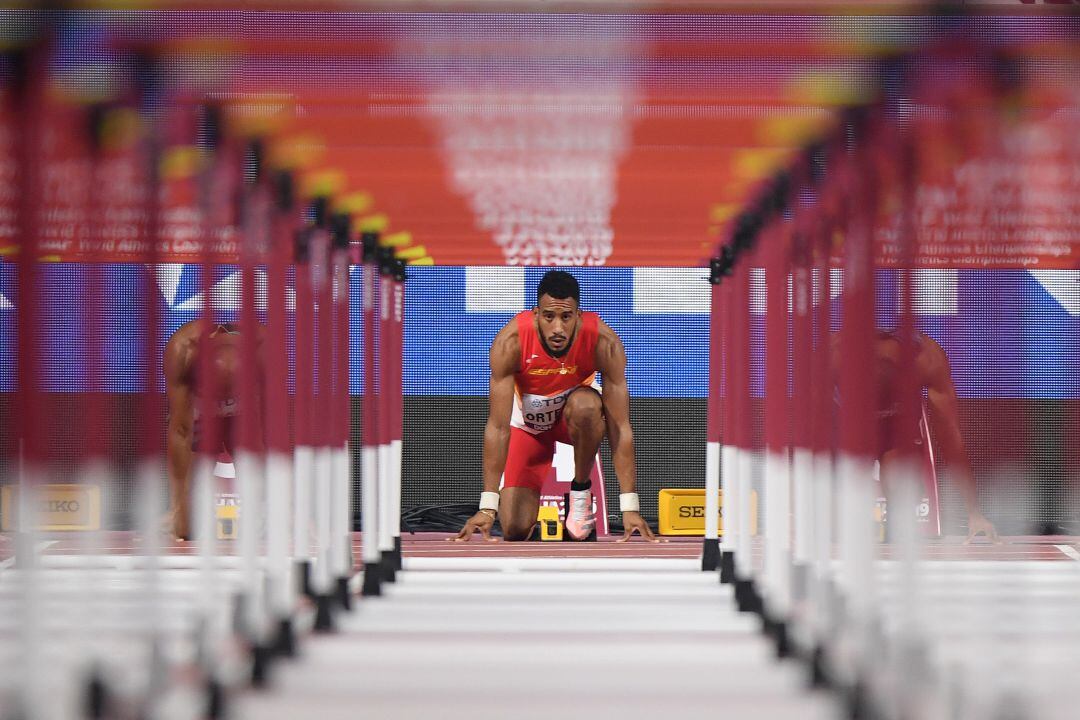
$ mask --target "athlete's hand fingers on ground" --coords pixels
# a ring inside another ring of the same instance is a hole
[[[648,524],[643,522],[641,526],[640,531],[643,537],[648,541],[654,543],[659,543],[660,539],[656,537],[656,536],[651,529]]]
[[[1002,542],[997,533],[996,529],[991,521],[981,514],[974,514],[969,517],[968,525],[969,529],[968,534],[963,544],[969,544],[979,535],[985,535],[988,540],[995,544],[1001,544]]]
[[[983,529],[970,530],[967,536],[962,543],[964,545],[970,545],[978,536],[983,535],[990,543],[1001,546],[1004,542],[993,527]]]
[[[448,541],[457,542],[468,542],[470,539],[475,529],[471,520],[469,520],[462,529],[455,537],[447,538]]]
[[[625,530],[624,535],[618,542],[627,542],[632,536],[634,531],[639,532],[644,540],[655,543],[659,541],[652,532],[648,524],[639,513],[627,511],[624,515],[624,526]]]
[[[635,527],[640,534],[643,540],[652,543],[659,543],[660,541],[654,534],[648,524],[643,520],[638,523],[635,523]]]
[[[647,525],[628,524],[625,529],[623,536],[617,539],[616,542],[622,543],[630,540],[635,532],[639,532],[644,540],[651,542],[658,542],[649,529]]]
[[[498,542],[498,538],[491,537],[491,532],[493,524],[489,525],[485,525],[479,526],[483,539],[488,542]]]

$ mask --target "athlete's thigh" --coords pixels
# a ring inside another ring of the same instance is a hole
[[[512,428],[504,474],[503,488],[501,492],[499,517],[505,536],[509,538],[520,539],[530,533],[537,517],[540,493],[544,480],[550,472],[555,440],[551,433],[531,434],[519,428]]]
[[[511,429],[511,433],[504,470],[504,489],[524,487],[539,491],[550,470],[554,453],[556,437],[552,431],[534,434],[515,427]]]

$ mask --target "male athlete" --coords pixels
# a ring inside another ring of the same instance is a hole
[[[926,389],[926,404],[930,431],[940,458],[956,475],[968,513],[968,542],[981,533],[994,542],[999,542],[995,528],[979,509],[976,482],[973,469],[960,429],[957,393],[951,376],[948,358],[939,344],[922,333],[916,333],[914,371],[920,387]],[[899,409],[893,397],[883,396],[878,402],[881,475],[886,483],[903,454],[898,444],[893,421]],[[879,388],[891,388],[897,373],[902,351],[900,339],[896,334],[881,332],[876,341],[877,368]]]
[[[594,313],[580,311],[580,287],[570,273],[552,270],[545,274],[537,288],[537,306],[518,314],[495,337],[490,352],[491,369],[489,414],[484,433],[483,490],[478,511],[454,539],[467,542],[476,530],[488,541],[495,518],[499,518],[505,540],[529,540],[537,520],[542,482],[550,470],[556,441],[574,446],[575,474],[570,490],[570,505],[566,510],[565,531],[572,540],[585,540],[595,527],[590,476],[598,449],[606,431],[621,492],[620,501],[626,540],[636,531],[649,541],[658,542],[639,511],[633,438],[629,417],[629,398],[625,374],[626,358],[623,345],[613,330]],[[594,383],[597,371],[603,378],[602,393]],[[500,493],[500,477],[506,476]]]
[[[167,467],[170,486],[170,509],[164,524],[178,539],[187,540],[191,539],[190,496],[190,474],[194,449],[200,432],[206,432],[206,428],[199,428],[201,394],[207,394],[216,411],[220,441],[213,453],[223,450],[232,453],[234,445],[234,421],[238,406],[241,354],[239,329],[233,324],[215,324],[210,331],[203,347],[209,355],[207,379],[197,377],[201,366],[199,358],[202,320],[195,320],[184,324],[172,335],[165,348],[163,362],[168,405],[167,452]],[[261,369],[257,368],[253,379],[261,389]]]

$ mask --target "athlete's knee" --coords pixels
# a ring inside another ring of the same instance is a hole
[[[566,422],[573,428],[582,428],[593,427],[601,422],[603,415],[603,407],[600,395],[594,390],[590,388],[582,388],[574,392],[568,397],[564,411]]]
[[[534,523],[530,524],[518,523],[509,523],[503,529],[503,538],[507,541],[526,541],[531,537]]]

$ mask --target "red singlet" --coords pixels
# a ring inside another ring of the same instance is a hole
[[[532,310],[519,313],[516,317],[521,353],[514,378],[516,399],[511,420],[511,436],[504,476],[504,487],[529,487],[539,492],[550,469],[556,442],[572,443],[561,415],[568,396],[580,387],[595,387],[596,371],[595,355],[598,336],[599,318],[595,313],[582,312],[580,325],[566,354],[556,359],[547,352],[535,323]]]
[[[534,319],[532,310],[520,312],[516,317],[521,353],[517,371],[514,376],[516,401],[511,425],[532,433],[540,433],[552,429],[561,418],[563,407],[570,392],[581,386],[593,386],[596,373],[595,354],[598,335],[599,319],[595,313],[583,312],[579,327],[566,354],[559,358],[550,356],[542,341]]]

